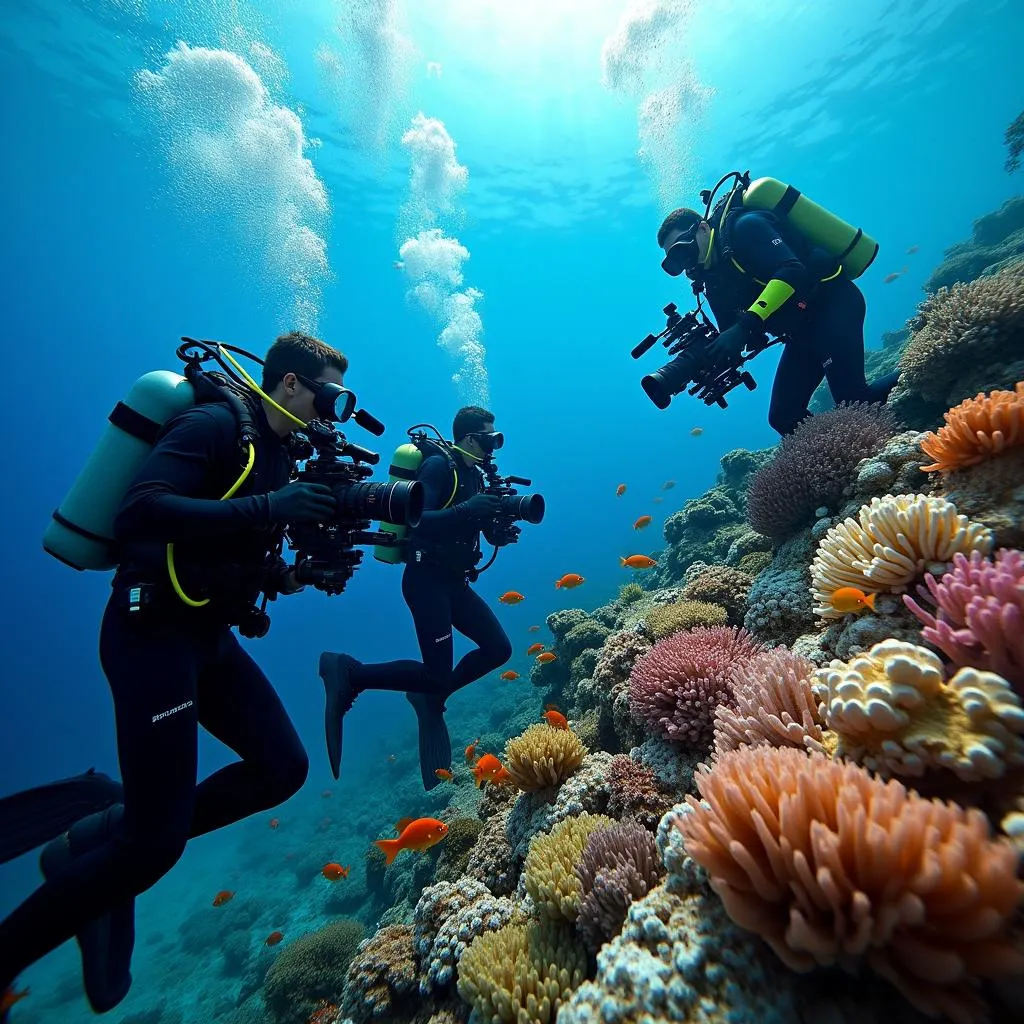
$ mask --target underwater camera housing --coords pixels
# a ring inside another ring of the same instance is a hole
[[[692,311],[681,315],[673,302],[662,309],[667,318],[667,327],[657,335],[649,334],[631,352],[632,358],[638,359],[660,341],[674,359],[641,379],[641,385],[652,402],[660,409],[666,409],[674,396],[685,390],[701,399],[706,405],[717,404],[724,409],[728,406],[724,396],[741,384],[754,391],[757,384],[748,372],[741,370],[743,363],[767,345],[767,340],[750,340],[756,349],[734,363],[723,366],[710,365],[707,356],[708,347],[719,336],[719,331],[702,312]]]
[[[482,493],[500,497],[499,511],[492,519],[487,532],[490,540],[497,548],[516,542],[522,530],[515,524],[521,520],[535,525],[542,522],[545,512],[545,500],[541,494],[520,495],[515,486],[530,486],[532,480],[516,476],[501,477],[491,454],[480,463],[487,482]]]
[[[331,488],[338,507],[335,515],[329,522],[293,524],[285,531],[289,543],[296,553],[295,578],[298,583],[309,584],[330,595],[341,594],[364,556],[358,545],[387,546],[397,542],[394,534],[369,529],[373,521],[413,527],[419,523],[424,507],[424,488],[418,481],[372,482],[368,480],[380,458],[379,454],[348,441],[344,435],[322,420],[313,420],[307,424],[297,442],[296,458],[307,460],[297,476],[301,481],[326,485]],[[355,415],[355,421],[379,437],[384,426],[360,409]]]

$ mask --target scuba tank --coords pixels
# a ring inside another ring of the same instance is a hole
[[[114,407],[98,443],[65,497],[53,514],[43,538],[44,550],[76,570],[110,570],[117,564],[113,532],[115,514],[134,477],[152,448],[163,425],[174,416],[193,405],[195,400],[194,388],[185,377],[168,370],[156,370],[145,374],[136,380],[123,400]]]
[[[742,196],[742,209],[769,212],[800,233],[808,242],[825,250],[841,264],[844,276],[852,280],[862,275],[876,257],[879,247],[875,240],[809,199],[795,188],[770,177],[762,177],[745,186]]]

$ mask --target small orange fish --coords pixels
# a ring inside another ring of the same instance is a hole
[[[434,771],[435,776],[443,781],[452,781],[453,775],[451,771],[443,768],[439,768]]]
[[[496,756],[490,753],[486,753],[480,757],[472,769],[475,780],[476,787],[479,788],[483,782],[492,780],[498,772],[502,770],[503,766]]]
[[[16,992],[12,986],[0,994],[0,1014],[5,1013],[18,1002],[30,995],[30,989],[27,988],[20,992]]]
[[[499,602],[506,605],[515,605],[526,599],[521,593],[514,591],[508,591],[499,597]]]
[[[620,558],[620,565],[623,567],[629,567],[635,569],[647,569],[657,565],[656,560],[646,555],[639,554],[635,554],[624,558]]]
[[[278,818],[272,818],[269,823],[269,828],[276,830],[279,826],[280,823]]]
[[[653,517],[649,515],[642,515],[633,523],[633,529],[637,530],[645,528],[653,521]]]
[[[267,946],[275,946],[281,942],[284,936],[282,932],[278,930],[275,930],[267,937],[264,944]]]
[[[915,244],[909,247],[906,251],[908,255],[916,254],[919,250],[919,246]]]
[[[533,644],[527,649],[526,654],[528,656],[532,656],[543,651],[545,646],[543,643],[538,642]]]
[[[529,625],[527,632],[534,633],[539,631],[541,627],[538,625]]]
[[[537,663],[545,665],[555,661],[557,657],[553,652],[545,652],[538,655],[536,659]]]
[[[323,867],[321,872],[324,877],[332,882],[348,877],[350,869],[350,867],[331,862],[327,864]]]
[[[499,769],[489,780],[491,784],[501,786],[511,782],[511,776],[503,764]]]
[[[664,499],[663,497],[656,497],[652,499],[654,503],[659,504],[663,503]]]
[[[573,573],[566,574],[555,582],[556,589],[572,589],[584,583],[585,581],[584,577]]]
[[[508,670],[501,673],[499,678],[503,680],[510,681],[514,681],[520,677],[519,673],[512,670]]]
[[[557,709],[552,706],[546,709],[542,716],[550,726],[557,729],[568,730],[568,722],[565,716]]]
[[[409,816],[400,818],[394,825],[394,830],[400,835],[416,818]]]
[[[331,790],[325,789],[321,794],[321,799],[330,799],[333,795]]]
[[[690,432],[690,436],[694,437],[698,437],[702,435],[704,431],[704,428],[698,426],[694,426]]]
[[[627,488],[626,484],[622,483],[617,486],[615,493],[616,497],[621,497],[625,493]]]
[[[214,907],[222,906],[231,900],[236,892],[224,890],[217,893],[212,903]]]
[[[860,611],[866,608],[875,612],[875,593],[866,594],[858,588],[852,587],[842,587],[831,594],[830,602],[836,610],[845,613]]]
[[[384,852],[387,866],[391,864],[399,852],[406,849],[422,852],[437,844],[448,834],[448,827],[445,823],[433,818],[425,817],[412,820],[396,839],[384,840],[376,840],[374,844]]]
[[[468,764],[472,764],[474,759],[477,745],[480,741],[480,737],[479,737],[465,748],[465,762]]]
[[[662,489],[666,491],[672,489],[676,486],[676,480],[668,480],[662,485]]]

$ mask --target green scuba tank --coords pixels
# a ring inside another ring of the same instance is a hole
[[[416,479],[417,471],[424,458],[423,451],[414,443],[408,442],[401,445],[395,450],[389,469],[389,482],[404,481],[412,481]],[[401,542],[406,538],[407,526],[383,522],[379,524],[380,532],[394,535],[397,543],[389,545],[378,545],[374,547],[374,559],[389,564],[398,564],[404,560],[404,546]]]
[[[767,211],[773,213],[795,229],[811,243],[824,249],[840,263],[847,278],[855,279],[862,275],[875,258],[879,247],[876,241],[824,208],[810,200],[796,189],[773,178],[763,177],[752,182],[744,191],[742,202],[745,209]]]
[[[123,401],[117,403],[97,444],[66,496],[52,516],[43,538],[43,549],[59,560],[78,570],[108,570],[116,567],[117,559],[113,537],[113,522],[118,508],[132,481],[152,447],[162,426],[172,417],[195,404],[194,387],[182,376],[171,371],[157,370],[145,374],[135,381]]]

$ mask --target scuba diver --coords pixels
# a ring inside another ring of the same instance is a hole
[[[702,195],[708,205],[703,214],[687,207],[673,210],[660,225],[656,240],[665,253],[661,267],[671,276],[688,275],[696,294],[705,293],[720,332],[704,353],[705,363],[717,367],[740,364],[744,348],[760,351],[768,333],[784,343],[770,399],[769,425],[781,435],[789,435],[808,414],[810,398],[825,378],[834,402],[885,402],[898,379],[897,372],[867,384],[864,363],[865,298],[853,281],[873,260],[878,245],[790,187],[767,177],[751,184],[748,176],[734,172]],[[729,177],[738,179],[732,190],[711,209],[714,193]],[[665,392],[675,393],[687,384],[656,381],[657,402]],[[660,373],[671,379],[668,366]]]
[[[505,664],[513,655],[510,640],[491,608],[469,585],[479,576],[480,534],[497,547],[516,539],[502,532],[500,520],[504,502],[511,502],[521,511],[512,516],[538,523],[543,515],[543,499],[536,495],[513,499],[486,492],[488,481],[479,467],[503,444],[503,436],[494,430],[494,415],[478,406],[460,408],[453,421],[453,442],[435,443],[419,436],[418,447],[403,445],[395,455],[413,456],[405,468],[392,464],[392,477],[420,480],[424,488],[424,511],[418,525],[408,531],[392,530],[403,538],[401,545],[377,549],[377,559],[389,562],[406,561],[401,590],[412,615],[423,662],[405,660],[367,665],[347,655],[323,651],[318,670],[326,689],[325,729],[332,772],[338,777],[342,743],[342,720],[357,695],[365,689],[403,690],[417,714],[421,773],[424,789],[429,790],[441,782],[435,771],[451,767],[451,744],[444,716],[449,695]],[[477,644],[453,668],[453,629]]]
[[[46,842],[39,861],[46,881],[0,924],[0,994],[10,987],[20,972],[75,935],[80,946],[86,995],[96,1013],[114,1008],[128,993],[134,932],[134,899],[170,870],[184,852],[187,841],[283,803],[301,788],[309,771],[306,752],[275,689],[230,629],[235,624],[244,636],[263,636],[269,624],[255,604],[258,595],[292,594],[302,588],[279,554],[285,524],[324,521],[335,511],[335,495],[327,485],[290,480],[293,471],[292,432],[317,416],[330,417],[339,394],[354,397],[341,386],[348,359],[321,341],[295,331],[277,339],[266,354],[261,389],[238,396],[206,396],[163,422],[149,421],[154,435],[129,488],[110,500],[117,565],[100,632],[100,660],[113,696],[123,797],[115,782],[92,773],[0,801],[0,860]],[[196,784],[200,725],[240,757]],[[71,812],[103,807],[53,839],[64,796]],[[120,403],[110,419],[144,432],[143,416]],[[85,546],[103,538],[80,529],[54,513],[66,535]],[[47,549],[75,565],[68,546]],[[37,836],[31,836],[32,804],[38,804]],[[18,825],[13,836],[6,834],[9,811]],[[240,446],[240,411],[247,419]]]

